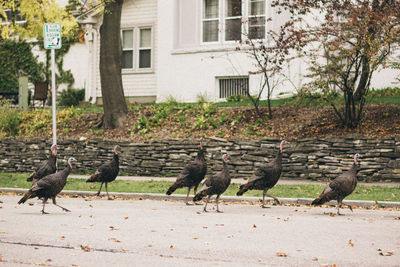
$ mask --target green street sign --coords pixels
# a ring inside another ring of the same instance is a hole
[[[44,48],[47,49],[60,49],[62,45],[61,38],[61,24],[57,23],[45,23],[44,26]]]

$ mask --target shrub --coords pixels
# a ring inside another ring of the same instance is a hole
[[[2,132],[6,134],[13,135],[17,134],[21,117],[20,112],[11,107],[9,101],[0,99],[0,114],[2,114],[0,117],[0,132]]]
[[[241,102],[247,99],[248,99],[248,97],[244,95],[231,95],[233,96],[229,96],[227,99],[227,102]]]
[[[61,92],[58,98],[58,104],[62,106],[75,106],[79,105],[80,102],[84,100],[85,92],[85,90],[83,89],[78,89],[68,88],[68,89]]]

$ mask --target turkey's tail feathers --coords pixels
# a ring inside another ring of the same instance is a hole
[[[98,173],[96,173],[92,175],[89,177],[90,178],[86,180],[86,183],[91,182],[97,182],[99,181],[99,177]]]
[[[248,184],[244,184],[239,187],[239,191],[236,194],[237,196],[241,196],[242,195],[250,189],[251,185],[252,184],[246,183]]]
[[[196,201],[198,201],[202,199],[206,196],[207,196],[207,191],[205,190],[203,190],[201,191],[194,196],[193,199],[194,203]]]
[[[331,201],[323,194],[322,193],[319,197],[312,201],[314,202],[310,203],[313,205],[321,205],[329,201]]]
[[[29,190],[29,191],[25,193],[23,197],[18,201],[18,204],[21,204],[26,202],[26,199],[27,201],[30,197],[31,198],[35,196],[32,196],[32,191]]]
[[[167,195],[171,195],[175,190],[179,188],[184,187],[184,183],[182,181],[178,180],[174,183],[174,184],[170,186],[166,193]]]

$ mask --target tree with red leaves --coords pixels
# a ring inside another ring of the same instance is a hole
[[[292,19],[302,23],[293,24],[293,30],[301,33],[302,42],[308,43],[302,51],[311,62],[310,73],[309,77],[313,78],[313,85],[317,85],[318,89],[325,91],[339,90],[343,96],[344,105],[340,105],[330,102],[336,114],[344,126],[351,128],[356,127],[362,118],[365,97],[369,89],[372,75],[376,70],[385,65],[398,48],[400,32],[400,0],[347,0],[329,1],[325,0],[307,1],[303,0],[279,1],[274,0],[272,5],[291,12]],[[313,17],[313,22],[309,19]]]

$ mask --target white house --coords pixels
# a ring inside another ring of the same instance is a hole
[[[218,101],[232,94],[240,93],[244,88],[256,93],[259,89],[261,76],[248,74],[254,69],[254,61],[244,51],[236,49],[242,32],[265,38],[266,29],[271,27],[277,29],[289,16],[274,13],[267,0],[124,0],[121,22],[121,35],[123,47],[122,62],[122,76],[125,95],[131,102],[162,102],[171,97],[182,102],[195,102],[200,95],[212,101]],[[101,89],[99,69],[99,30],[102,19],[101,13],[93,11],[83,18],[78,18],[79,22],[86,27],[85,44],[74,45],[64,60],[64,69],[71,69],[76,81],[75,87],[86,88],[86,100],[101,103]],[[305,64],[299,60],[290,64],[285,73],[292,82],[283,82],[274,92],[273,97],[283,93],[288,94],[295,92],[295,87],[300,87],[303,81],[301,75],[305,70]],[[394,77],[399,74],[392,70],[385,70],[377,74],[371,87],[380,88],[393,85]],[[272,22],[261,23],[265,17],[273,17]]]

